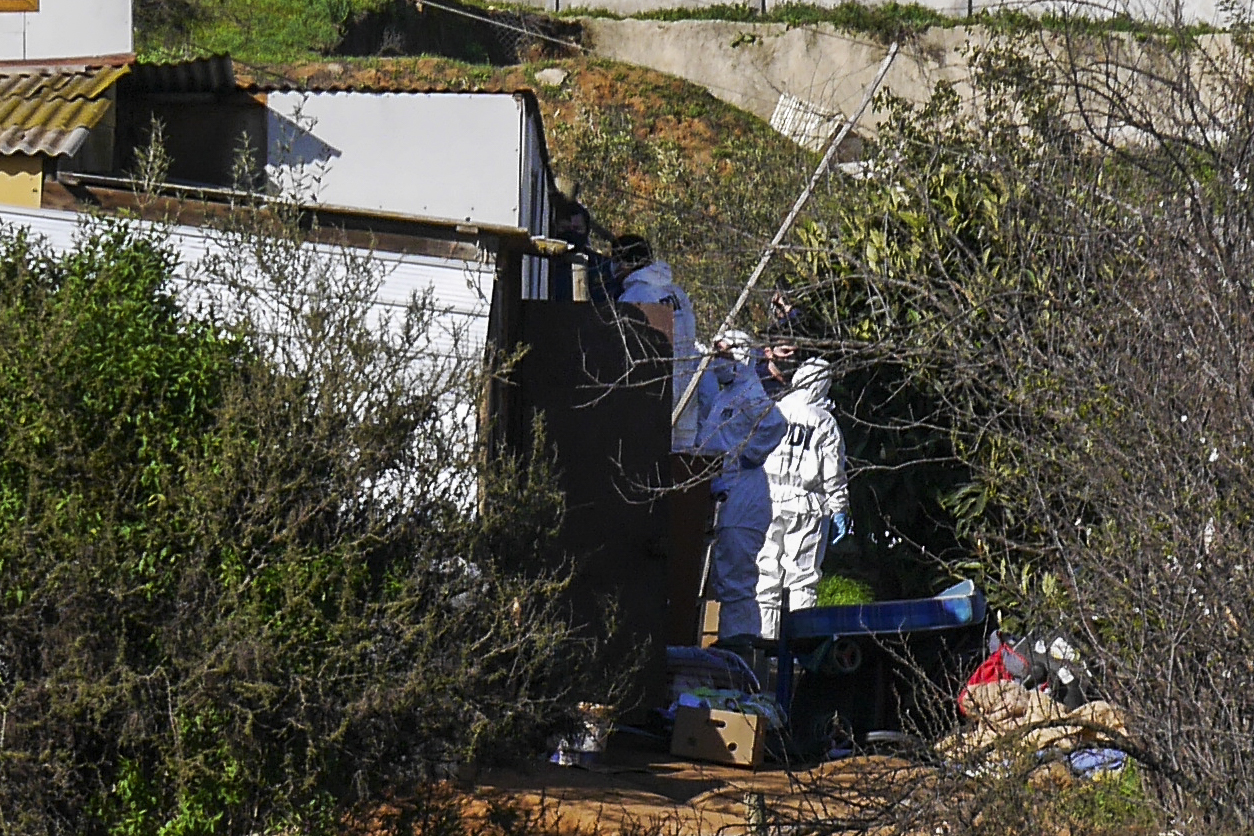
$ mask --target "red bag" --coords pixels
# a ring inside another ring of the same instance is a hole
[[[965,717],[968,713],[965,703],[972,686],[1010,680],[1020,680],[1029,667],[1028,660],[1013,649],[1009,643],[1002,643],[988,658],[979,665],[959,694],[957,701],[960,713]],[[1013,671],[1018,671],[1017,676]]]

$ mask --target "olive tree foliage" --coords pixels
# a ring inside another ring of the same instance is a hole
[[[934,524],[959,539],[963,554],[935,555],[952,573],[976,574],[1010,629],[1059,628],[1075,636],[1100,694],[1124,712],[1129,735],[1119,745],[1135,755],[1144,791],[1181,832],[1248,832],[1254,809],[1254,651],[1251,504],[1251,382],[1248,346],[1254,343],[1254,199],[1249,186],[1254,120],[1248,40],[1240,28],[1231,37],[1198,39],[1177,28],[1156,37],[1100,36],[1079,27],[1047,38],[1025,29],[995,37],[970,51],[971,89],[941,86],[923,106],[883,99],[892,114],[868,160],[868,178],[844,181],[842,199],[804,226],[793,254],[793,292],[822,314],[849,401],[858,404],[866,378],[877,375],[909,408],[857,411],[858,420],[894,438],[912,432],[921,442],[904,450],[907,462],[933,462],[951,475],[933,487]],[[910,828],[925,819],[971,833],[1005,826],[984,814],[994,777],[959,771],[927,789],[937,804],[910,807]],[[878,820],[906,815],[888,804]]]
[[[534,752],[573,715],[572,689],[582,688],[596,649],[570,632],[555,603],[566,581],[539,567],[538,551],[560,520],[562,503],[542,457],[486,461],[468,421],[490,370],[466,361],[434,360],[426,353],[442,312],[426,297],[382,314],[371,304],[383,275],[368,255],[303,246],[298,229],[282,212],[239,206],[230,225],[216,233],[216,255],[181,267],[160,231],[138,232],[118,221],[89,224],[73,251],[57,255],[31,235],[5,229],[0,247],[0,833],[248,834],[287,826],[330,831],[338,807],[387,786],[442,776],[459,766]]]

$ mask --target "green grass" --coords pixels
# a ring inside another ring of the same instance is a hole
[[[768,22],[766,16],[761,15],[748,5],[740,4],[718,4],[706,7],[686,9],[682,8],[663,9],[634,15],[635,19],[666,21],[699,20],[711,20],[737,22]]]
[[[371,11],[383,5],[386,0],[220,0],[214,3],[200,2],[194,18],[186,27],[186,33],[167,30],[137,32],[137,49],[142,60],[183,58],[226,53],[242,61],[291,63],[322,58],[339,42],[345,24],[355,15]]]
[[[1064,792],[1058,800],[1062,802],[1074,827],[1071,832],[1135,834],[1149,834],[1160,830],[1156,814],[1146,795],[1136,763],[1130,761],[1127,767],[1119,773],[1077,783]]]
[[[756,13],[750,6],[737,4],[721,5],[692,9],[665,9],[636,15],[638,19],[666,21],[693,20],[719,20],[751,23],[781,23],[790,26],[829,24],[847,30],[881,37],[895,37],[903,33],[917,33],[933,26],[952,25],[952,21],[939,13],[914,3],[902,4],[891,2],[882,6],[871,7],[851,0],[832,9],[799,3],[788,3],[778,6],[763,14]]]

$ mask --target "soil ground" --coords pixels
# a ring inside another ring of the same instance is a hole
[[[879,755],[861,756],[800,768],[770,762],[753,769],[687,760],[670,755],[665,741],[616,732],[596,764],[588,767],[566,767],[542,761],[527,769],[491,769],[478,776],[471,803],[486,806],[493,800],[508,800],[533,808],[541,808],[559,822],[561,830],[608,833],[653,832],[689,836],[744,833],[748,830],[746,795],[760,793],[771,818],[790,821],[844,818],[858,802],[850,785],[882,772],[886,781],[913,769],[905,760]]]

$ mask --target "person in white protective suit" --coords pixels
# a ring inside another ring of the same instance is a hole
[[[622,273],[624,290],[617,301],[625,303],[653,303],[669,305],[673,310],[672,354],[673,358],[672,405],[682,396],[700,365],[695,346],[696,324],[691,302],[683,289],[674,282],[670,266],[666,262],[653,260],[649,245],[642,237],[625,235],[618,239],[614,252],[615,266]],[[698,428],[697,398],[691,398],[672,429],[672,452],[692,452]]]
[[[725,644],[747,643],[760,634],[761,626],[756,599],[757,574],[756,557],[761,550],[771,518],[768,483],[762,464],[784,436],[787,424],[777,405],[766,396],[749,354],[749,337],[742,332],[727,332],[715,340],[713,357],[707,375],[702,380],[702,420],[696,437],[699,453],[722,456],[721,470],[711,485],[718,507],[710,582],[716,600],[720,601],[719,640]]]
[[[757,559],[758,580],[756,594],[764,638],[778,637],[782,590],[788,589],[790,610],[815,606],[823,558],[828,545],[849,532],[849,503],[844,442],[838,423],[829,410],[830,371],[828,362],[815,358],[804,361],[795,372],[789,390],[777,403],[788,424],[786,436],[765,461],[764,469],[768,479],[773,517]]]

